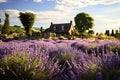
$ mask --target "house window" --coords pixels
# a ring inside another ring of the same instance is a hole
[[[54,31],[56,31],[56,26],[53,26]]]
[[[61,30],[64,30],[64,26],[60,27],[63,29]]]

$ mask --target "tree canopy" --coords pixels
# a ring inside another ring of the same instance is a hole
[[[95,33],[94,30],[90,30],[89,29],[88,34],[94,34]]]
[[[115,34],[113,29],[112,28],[111,36],[114,36]]]
[[[19,18],[25,29],[27,37],[28,35],[29,37],[32,33],[32,31],[31,30],[33,25],[35,21],[35,14],[34,14],[30,12],[24,12],[26,13],[20,12],[19,15],[20,15]]]
[[[105,35],[110,36],[110,34],[109,30],[106,30],[105,33]]]
[[[9,32],[10,23],[9,20],[9,14],[7,13],[5,13],[5,17],[4,24],[2,28],[2,34],[8,34]]]
[[[1,25],[2,21],[0,18],[0,23]]]
[[[87,30],[92,29],[94,24],[94,19],[88,14],[84,12],[77,14],[74,19],[75,21],[75,27],[78,31],[82,33],[86,31]]]

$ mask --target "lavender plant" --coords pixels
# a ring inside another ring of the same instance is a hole
[[[3,57],[0,61],[0,80],[51,80],[52,77],[52,79],[56,78],[53,76],[59,73],[59,65],[58,67],[57,62],[48,61],[48,57],[44,56],[44,57],[41,55],[30,54],[22,53],[16,53],[12,54],[8,54]]]
[[[97,41],[83,40],[55,40],[57,41],[51,40],[45,40],[41,41],[37,40],[22,40],[18,41],[12,41],[0,44],[0,80],[2,79],[7,80],[119,80],[120,78],[120,46],[120,42],[116,40],[117,41],[111,41],[109,40],[105,41],[95,40]]]

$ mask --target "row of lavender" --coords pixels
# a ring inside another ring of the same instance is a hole
[[[45,40],[41,41],[37,40],[24,40],[20,41],[13,41],[0,44],[0,55],[1,59],[0,64],[0,79],[8,80],[22,80],[20,79],[27,80],[25,79],[34,80],[120,80],[120,41],[114,41],[106,40],[108,41],[103,41],[95,40],[97,41],[83,40],[59,40],[55,41],[51,40]]]

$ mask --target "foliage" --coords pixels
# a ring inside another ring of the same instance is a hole
[[[2,21],[0,18],[0,23],[1,25]]]
[[[13,33],[17,33],[18,35],[24,33],[24,29],[20,27],[10,26],[11,27],[10,30],[11,35]]]
[[[88,38],[89,37],[87,32],[83,32],[85,33],[79,33],[79,37],[83,39],[86,38]]]
[[[95,38],[94,32],[95,34],[94,30],[88,30],[87,38],[88,36],[89,39],[92,38],[90,39]]]
[[[115,32],[115,35],[118,35],[119,33],[119,31],[117,29]]]
[[[110,34],[109,30],[106,30],[105,33],[105,35],[110,36]]]
[[[100,34],[97,32],[96,35],[97,36]]]
[[[79,34],[78,30],[75,29],[74,33],[72,34],[75,36],[79,36]]]
[[[53,63],[52,61],[47,61],[48,62],[50,63],[46,64],[46,61],[43,60],[47,60],[47,57],[46,59],[42,58],[42,56],[37,57],[39,56],[34,54],[18,53],[14,53],[13,55],[9,54],[5,55],[0,61],[0,79],[7,80],[48,80],[48,79],[50,80],[49,75],[52,75],[52,72],[49,72],[53,69],[56,69],[57,67],[57,65],[54,65],[57,63]]]
[[[5,19],[4,24],[2,28],[2,34],[8,34],[9,32],[10,27],[9,29],[10,26],[9,17],[9,14],[7,13],[5,13]]]
[[[9,34],[8,35],[4,34],[2,34],[1,33],[0,38],[12,38],[10,39],[17,38],[23,36],[25,32],[23,28],[20,27],[10,26],[9,30]],[[0,27],[1,30],[0,31],[2,30]]]
[[[63,36],[59,36],[58,39],[63,40],[67,39]]]
[[[2,30],[2,25],[0,23],[0,33]]]
[[[40,28],[32,28],[32,36],[35,37],[40,37]]]
[[[43,33],[43,27],[41,27],[40,30],[41,33]]]
[[[74,17],[75,23],[75,28],[80,32],[85,32],[87,30],[91,29],[93,27],[94,23],[93,24],[94,19],[88,14],[83,12],[78,14],[77,14],[75,18]]]
[[[1,35],[2,27],[2,23],[1,25],[2,21],[0,18],[0,33]]]
[[[98,39],[102,39],[100,40],[105,39],[108,37],[102,33],[101,33],[98,35]]]
[[[38,32],[32,31],[32,36],[37,37],[37,36],[40,37],[40,32]]]
[[[111,36],[115,36],[114,30],[112,28]]]
[[[118,39],[120,39],[120,27],[119,30],[116,30],[115,37]]]
[[[19,15],[20,15],[19,18],[25,29],[26,33],[27,36],[31,36],[32,34],[31,30],[35,20],[35,14],[29,12],[25,12],[25,13],[20,12]]]
[[[94,30],[88,30],[88,34],[92,34],[91,35],[95,33]]]
[[[92,41],[88,40],[55,40],[57,41],[47,39],[45,40],[28,40],[12,41],[5,43],[0,44],[0,70],[0,79],[9,80],[119,80],[120,78],[120,42],[116,40],[114,41],[107,40],[103,41],[99,40]]]

